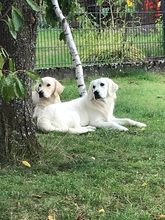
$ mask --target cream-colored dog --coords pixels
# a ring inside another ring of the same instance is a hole
[[[34,109],[33,118],[37,118],[41,113],[44,108],[49,105],[52,104],[61,102],[60,97],[59,95],[63,92],[64,88],[59,81],[54,78],[50,77],[43,77],[42,79],[42,83],[37,83],[35,86],[35,91],[32,92],[32,101],[33,99]]]
[[[108,78],[98,78],[100,79],[93,80],[90,84],[89,90],[87,95],[83,97],[79,98],[66,102],[50,105],[45,108],[42,113],[38,118],[37,123],[38,129],[44,131],[42,132],[57,131],[75,133],[85,133],[89,131],[94,131],[96,127],[108,128],[112,129],[116,129],[120,131],[125,131],[129,130],[124,126],[126,124],[141,127],[145,127],[147,126],[143,123],[126,118],[121,119],[113,117],[114,103],[116,96],[116,92],[118,88],[118,85]]]

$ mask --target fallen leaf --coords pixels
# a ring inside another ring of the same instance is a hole
[[[42,192],[48,195],[50,195],[50,192],[46,191]]]
[[[21,161],[23,165],[28,166],[26,167],[31,167],[31,164],[29,162],[25,161]]]
[[[75,220],[86,220],[81,217],[81,216],[77,216],[79,217]]]
[[[147,182],[145,182],[141,185],[144,187],[147,186]]]
[[[162,215],[154,215],[153,217],[156,219],[165,219],[165,215],[161,214]]]
[[[105,211],[103,208],[97,211],[100,213],[104,213]]]
[[[48,220],[55,220],[54,215],[48,215]]]
[[[32,197],[35,198],[39,199],[43,197],[41,195],[33,194]]]

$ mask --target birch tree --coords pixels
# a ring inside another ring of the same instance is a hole
[[[76,76],[77,84],[79,91],[80,96],[84,96],[86,93],[86,87],[84,81],[83,70],[81,61],[75,44],[74,41],[70,28],[70,27],[65,16],[63,14],[59,6],[58,0],[51,0],[52,2],[53,8],[55,13],[57,17],[60,21],[62,26],[67,43],[69,47],[73,62],[75,66],[75,72]]]

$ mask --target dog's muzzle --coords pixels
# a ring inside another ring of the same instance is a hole
[[[44,92],[43,91],[39,91],[38,93],[40,98],[44,97]]]
[[[97,90],[94,92],[95,99],[101,99],[102,98]]]

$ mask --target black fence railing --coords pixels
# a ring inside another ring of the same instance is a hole
[[[97,18],[96,14],[90,13],[80,13],[75,15],[75,19],[69,22],[70,24],[74,40],[76,45],[83,65],[104,64],[131,62],[129,63],[138,62],[147,62],[148,60],[155,59],[164,58],[165,52],[165,43],[164,38],[165,28],[163,25],[163,17],[165,20],[165,12],[152,10],[148,12],[136,12],[131,14],[122,12],[116,14],[114,13],[109,15],[105,12],[106,16]],[[43,27],[45,24],[42,20],[38,32],[36,56],[36,68],[45,68],[65,66],[72,66],[72,59],[67,44],[62,40],[60,38],[62,32],[61,28],[53,29],[49,27]]]

